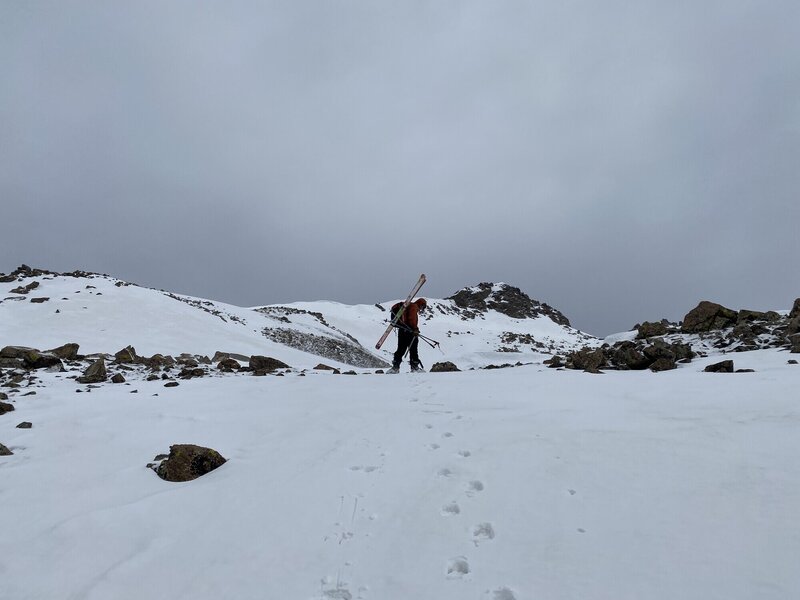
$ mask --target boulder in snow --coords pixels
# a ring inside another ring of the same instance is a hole
[[[79,383],[98,383],[106,381],[107,377],[107,373],[104,358],[101,356],[85,370],[83,375],[75,380]]]
[[[13,455],[13,451],[12,453],[7,447],[2,444],[0,444],[0,456],[4,456]]]
[[[720,362],[709,365],[705,367],[704,372],[723,373],[734,373],[734,362],[731,360],[725,360]]]
[[[701,301],[696,308],[692,309],[683,319],[682,332],[687,333],[697,333],[727,328],[735,325],[738,318],[738,313],[719,304],[707,301]]]
[[[78,356],[79,344],[75,343],[68,343],[53,349],[47,350],[47,353],[54,355],[63,360],[76,360],[77,356]]]
[[[214,470],[226,462],[226,459],[213,449],[190,444],[180,444],[170,446],[170,452],[168,458],[159,464],[155,470],[162,479],[173,482],[181,482],[193,480]]]
[[[0,403],[0,415],[2,415],[8,412],[14,411],[15,410],[13,405],[9,403],[1,402]]]
[[[252,355],[249,360],[249,367],[254,373],[265,372],[272,372],[278,369],[287,369],[291,367],[279,360],[269,357],[257,355]]]
[[[430,372],[460,372],[460,369],[453,363],[449,361],[445,361],[441,362],[437,362],[430,368]]]

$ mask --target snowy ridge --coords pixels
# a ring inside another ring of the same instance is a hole
[[[376,368],[387,366],[395,347],[391,337],[379,353],[371,348],[388,320],[388,309],[397,299],[377,305],[348,305],[325,301],[296,303],[249,308],[132,285],[109,276],[79,272],[80,276],[46,273],[33,276],[22,275],[13,281],[0,283],[0,344],[50,348],[69,342],[79,343],[83,354],[112,353],[132,344],[140,355],[186,353],[211,356],[217,351],[271,356],[297,368],[311,368],[323,359],[337,366]],[[557,352],[565,352],[596,340],[554,320],[542,311],[506,314],[490,305],[464,304],[458,294],[450,299],[431,299],[422,320],[423,333],[441,343],[441,353],[421,345],[425,364],[447,359],[465,368],[501,363],[529,362]],[[11,293],[13,289],[32,284],[39,284],[26,294]],[[493,293],[516,289],[501,283],[490,286]],[[530,306],[543,306],[523,296]],[[487,283],[472,289],[482,292]]]

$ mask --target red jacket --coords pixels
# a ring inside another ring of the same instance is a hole
[[[400,322],[415,330],[418,330],[418,317],[420,309],[426,307],[427,303],[424,298],[421,298],[409,304],[404,311],[402,316]],[[392,312],[401,307],[403,303],[398,303],[392,307]]]

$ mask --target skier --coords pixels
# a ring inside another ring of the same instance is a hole
[[[408,304],[396,326],[398,330],[398,347],[394,355],[392,368],[387,373],[397,373],[407,349],[410,353],[411,372],[417,372],[423,370],[418,353],[419,332],[418,323],[418,314],[426,309],[427,303],[424,298],[420,298]],[[391,310],[393,315],[402,308],[403,302],[394,305]]]

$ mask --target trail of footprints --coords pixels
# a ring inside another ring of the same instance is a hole
[[[469,575],[471,571],[468,556],[458,555],[447,559],[445,567],[445,575],[448,579],[457,580]],[[489,522],[482,522],[474,525],[470,528],[471,541],[476,547],[483,543],[493,541],[496,535],[493,524]],[[509,587],[500,587],[493,590],[486,590],[486,596],[491,600],[517,600],[514,593]],[[467,500],[484,491],[485,487],[482,481],[476,479],[465,482],[463,495]],[[441,506],[440,515],[444,518],[459,518],[461,510],[458,500],[453,500]],[[433,442],[426,444],[426,448],[432,451],[441,449],[443,444],[451,443],[457,438],[451,431],[445,431],[436,437],[439,443]],[[436,471],[437,478],[450,479],[456,476],[455,470],[449,466],[443,466]],[[453,453],[457,460],[469,459],[472,455],[471,450],[461,448]],[[425,423],[424,428],[436,436],[435,426],[430,423]],[[442,410],[437,413],[443,415],[452,415],[453,411]],[[456,415],[451,419],[458,421],[464,418],[460,415]],[[432,411],[422,411],[429,415]]]

